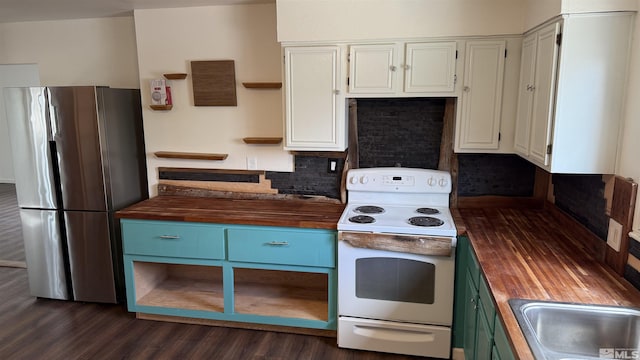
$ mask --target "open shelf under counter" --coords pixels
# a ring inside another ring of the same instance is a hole
[[[234,286],[235,312],[239,313],[266,316],[273,316],[324,321],[328,321],[329,312],[328,305],[328,273],[315,273],[258,269],[234,268]]]
[[[147,306],[219,312],[224,312],[224,295],[222,279],[222,267],[211,266],[156,263],[151,262],[133,261],[136,290],[136,303],[143,306]]]

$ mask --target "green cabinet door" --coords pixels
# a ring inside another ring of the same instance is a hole
[[[467,276],[465,295],[466,293],[466,303],[464,329],[464,352],[466,360],[475,360],[476,334],[476,325],[478,308],[478,291],[470,275]]]

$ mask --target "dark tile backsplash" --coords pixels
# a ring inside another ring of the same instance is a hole
[[[445,98],[403,98],[399,99],[357,99],[357,117],[359,160],[360,168],[403,166],[407,167],[436,169],[438,164],[443,125]]]
[[[521,196],[525,197],[533,195],[534,182],[536,169],[534,165],[516,155],[504,154],[458,154],[458,196],[477,196],[488,195],[511,196]]]
[[[606,240],[608,229],[608,217],[606,213],[606,201],[604,195],[605,182],[602,179],[602,175],[577,175],[553,174],[552,179],[554,190],[555,204],[585,226],[600,238]]]
[[[305,156],[295,155],[295,169],[293,173],[283,172],[276,172],[266,171],[266,178],[270,180],[272,188],[277,188],[281,194],[312,195],[317,195],[340,199],[340,185],[342,173],[344,166],[344,159],[338,159],[337,169],[335,173],[328,173],[328,164],[329,158],[323,157]]]

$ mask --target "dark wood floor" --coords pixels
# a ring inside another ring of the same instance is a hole
[[[14,184],[10,184],[0,183],[0,260],[19,262],[24,262],[25,258],[19,214],[19,211]]]
[[[26,269],[0,267],[0,348],[0,359],[92,359],[265,359],[326,359],[401,360],[418,359],[414,357],[363,351],[338,349],[335,338],[318,337],[263,331],[140,320],[119,305],[91,304],[32,298],[28,293]]]

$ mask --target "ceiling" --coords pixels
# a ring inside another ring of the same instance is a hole
[[[275,3],[275,0],[0,0],[0,23],[31,21],[59,20],[123,16],[131,15],[133,9],[175,8],[199,6],[232,5],[268,3]]]

